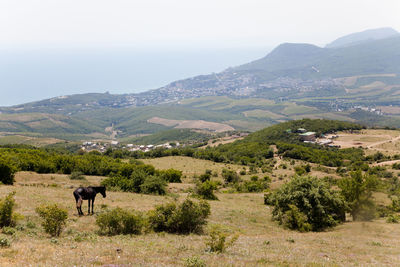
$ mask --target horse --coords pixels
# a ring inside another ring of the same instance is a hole
[[[73,193],[74,196],[76,201],[76,205],[78,212],[79,215],[84,215],[81,208],[83,200],[88,200],[88,214],[90,214],[90,202],[92,202],[92,215],[93,213],[93,206],[96,195],[99,193],[105,198],[106,196],[106,189],[104,186],[94,187],[90,186],[88,187],[80,187],[76,189]]]

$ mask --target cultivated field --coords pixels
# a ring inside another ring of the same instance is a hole
[[[186,177],[183,184],[170,184],[169,189],[171,193],[166,196],[156,196],[117,192],[107,192],[107,198],[103,199],[100,195],[95,199],[95,216],[78,217],[72,192],[74,188],[80,185],[98,185],[103,177],[88,176],[82,181],[70,180],[67,175],[21,172],[16,174],[16,182],[14,186],[0,186],[0,197],[12,191],[16,191],[17,212],[25,217],[18,222],[17,232],[12,236],[1,234],[11,240],[11,248],[0,248],[0,266],[184,266],[186,259],[198,257],[209,266],[383,266],[400,265],[400,257],[398,252],[400,229],[397,224],[388,224],[382,219],[371,222],[349,222],[328,231],[316,233],[301,233],[284,229],[271,219],[271,209],[263,204],[263,193],[217,193],[219,201],[211,201],[211,215],[205,233],[201,235],[184,235],[147,233],[137,236],[102,236],[97,234],[96,215],[102,213],[105,209],[115,207],[145,211],[152,209],[156,205],[174,199],[182,200],[187,196],[186,189],[191,186],[193,176],[210,169],[220,174],[223,167],[239,171],[244,167],[238,165],[222,164],[182,157],[167,157],[145,161],[161,169],[174,168],[182,170]],[[41,228],[39,218],[34,210],[39,204],[57,203],[68,209],[69,220],[60,238],[50,238]],[[231,233],[239,233],[239,239],[225,253],[219,254],[207,252],[205,243],[208,237],[207,230],[212,225],[220,225]],[[273,181],[272,187],[276,187],[294,173],[292,164],[278,159],[272,175]],[[325,175],[336,175],[328,169],[316,170],[318,166],[314,166],[311,174],[321,177]],[[86,215],[87,202],[85,201],[83,209]],[[281,168],[282,164],[288,165],[287,169]],[[258,173],[260,177],[266,174]],[[385,195],[378,198],[385,199]]]
[[[362,147],[369,150],[365,151],[368,153],[374,153],[378,151],[383,153],[389,155],[400,153],[400,131],[398,130],[366,129],[368,130],[362,130],[358,132],[353,133],[345,132],[340,132],[336,135],[340,136],[334,140],[334,144],[338,145],[342,148],[357,147]]]
[[[234,128],[226,124],[219,123],[201,120],[176,120],[166,119],[158,117],[154,117],[147,120],[147,122],[151,123],[160,124],[165,126],[172,127],[179,129],[189,128],[190,129],[204,129],[211,130],[217,132],[233,131],[235,129]]]

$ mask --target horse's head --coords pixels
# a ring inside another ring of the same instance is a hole
[[[101,187],[101,188],[100,192],[104,199],[106,196],[106,187]]]

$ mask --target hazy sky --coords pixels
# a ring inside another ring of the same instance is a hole
[[[131,93],[160,87],[175,80],[222,70],[228,67],[243,64],[266,55],[273,47],[283,42],[305,42],[322,46],[341,36],[371,28],[388,27],[400,30],[400,0],[226,0],[0,0],[0,106],[17,104],[61,95],[91,92]]]
[[[99,46],[103,45],[148,46],[162,47],[169,46],[195,46],[226,47],[264,45],[275,45],[281,42],[308,42],[316,44],[324,44],[342,35],[366,29],[387,26],[400,30],[400,0],[249,0],[0,0],[0,46],[54,45],[67,46]]]

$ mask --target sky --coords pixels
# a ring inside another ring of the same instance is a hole
[[[108,90],[113,93],[131,93],[159,87],[176,79],[222,70],[230,66],[245,63],[263,56],[281,42],[297,42],[310,43],[322,46],[341,36],[371,28],[388,27],[400,30],[400,1],[396,0],[301,0],[166,0],[0,0],[0,92],[5,96],[0,101],[0,105],[10,105],[65,94]],[[102,80],[102,75],[108,78]]]

